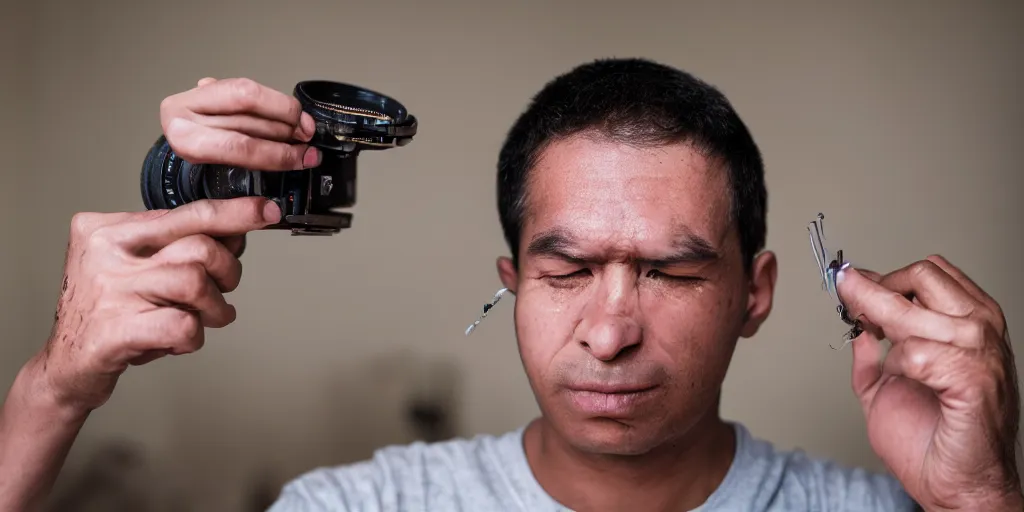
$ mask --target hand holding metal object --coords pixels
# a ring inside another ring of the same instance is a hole
[[[836,309],[842,321],[851,328],[843,337],[844,344],[837,348],[830,343],[831,348],[838,350],[844,347],[863,332],[863,328],[860,322],[850,317],[846,306],[839,297],[836,288],[836,276],[839,271],[849,266],[849,262],[844,261],[843,250],[837,250],[835,257],[833,258],[824,244],[825,235],[823,225],[824,217],[823,213],[818,213],[817,218],[809,223],[807,228],[809,233],[812,251],[818,267],[823,287],[836,302]]]

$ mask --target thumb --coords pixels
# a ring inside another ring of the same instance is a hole
[[[881,381],[882,373],[882,358],[884,351],[878,337],[870,331],[866,330],[852,342],[853,353],[852,386],[855,393],[860,400],[865,413],[870,406]]]

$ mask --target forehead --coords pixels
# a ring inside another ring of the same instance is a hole
[[[659,241],[676,236],[681,228],[699,235],[716,244],[721,243],[729,230],[729,208],[731,204],[728,177],[724,167],[687,144],[675,144],[652,147],[633,146],[599,137],[576,136],[553,143],[542,152],[529,177],[527,213],[523,227],[524,235],[555,228],[565,228],[591,241],[603,239],[627,242]]]

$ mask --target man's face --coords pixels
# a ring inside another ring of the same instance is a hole
[[[714,408],[738,336],[750,334],[750,302],[761,300],[744,271],[738,235],[730,220],[731,194],[726,170],[684,144],[639,149],[598,137],[574,137],[549,145],[530,174],[529,196],[522,234],[518,275],[507,259],[498,263],[504,282],[516,292],[515,323],[522,360],[541,410],[551,426],[574,447],[594,453],[641,454],[684,433]],[[768,313],[763,304],[754,313],[758,323]]]

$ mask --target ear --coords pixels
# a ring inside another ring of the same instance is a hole
[[[497,264],[497,270],[501,281],[504,287],[514,294],[516,293],[516,288],[518,281],[518,272],[510,257],[498,257]]]
[[[763,322],[767,319],[771,311],[775,286],[777,277],[777,260],[775,254],[769,251],[764,251],[755,258],[752,266],[748,301],[745,322],[741,331],[741,336],[748,338],[754,336]]]

